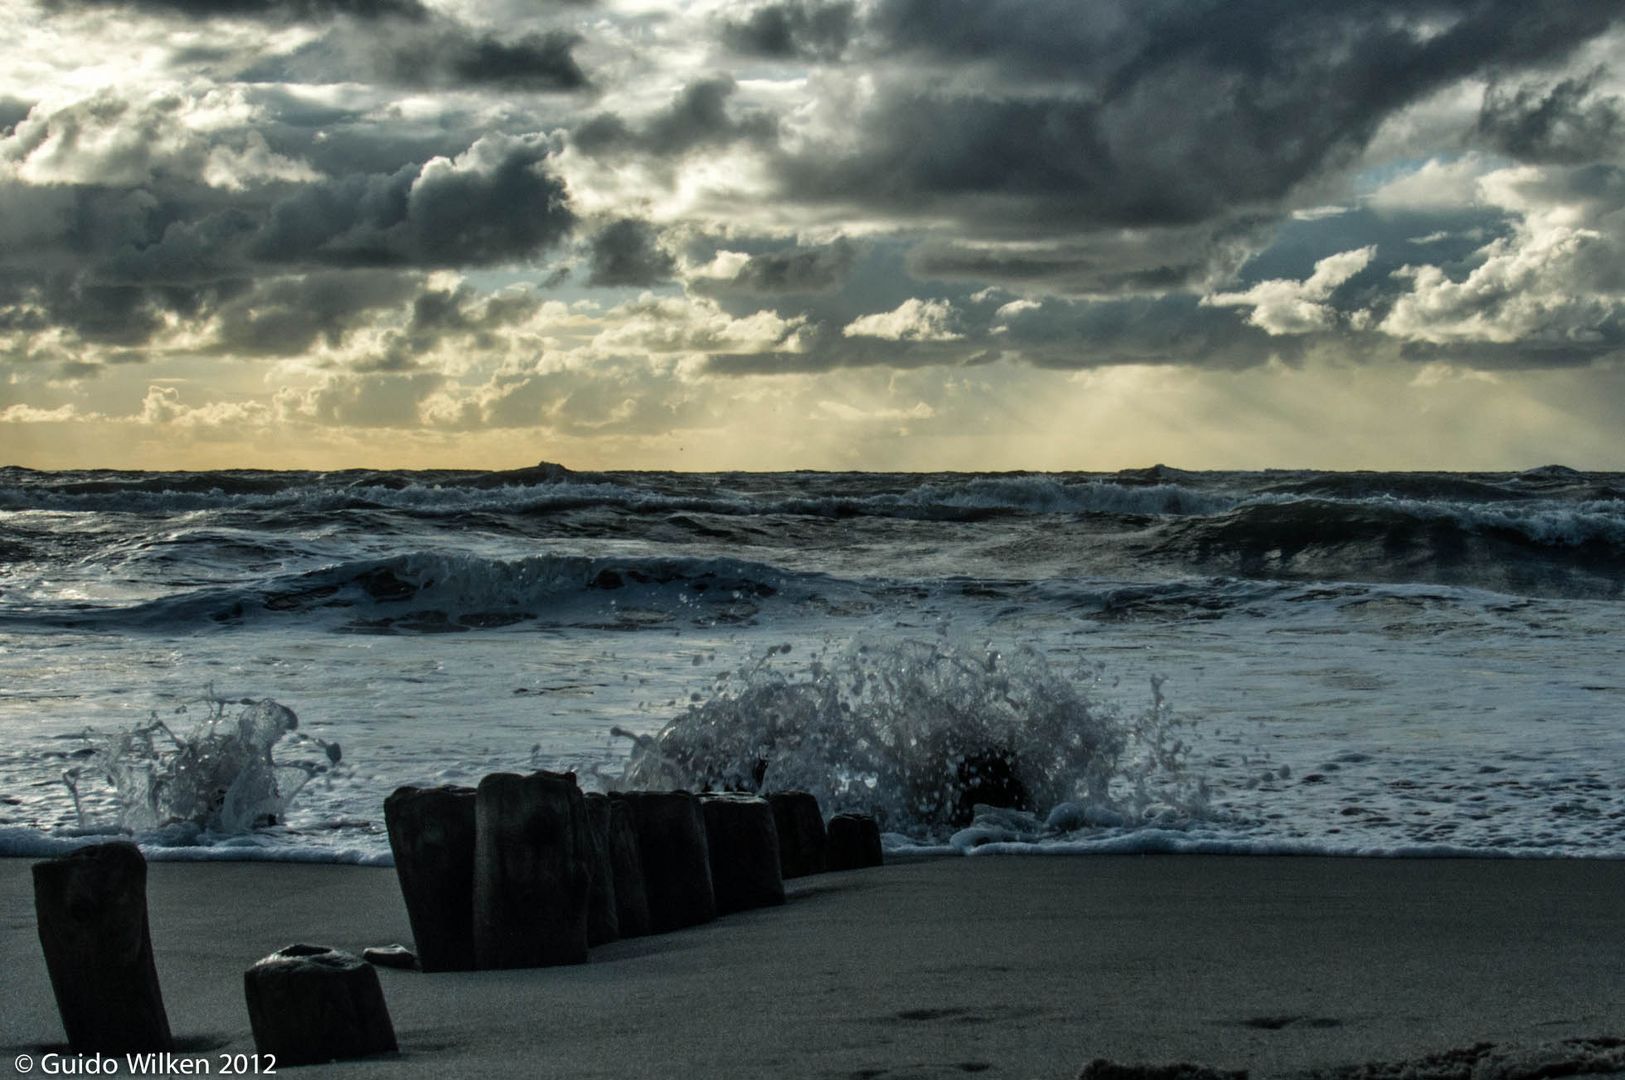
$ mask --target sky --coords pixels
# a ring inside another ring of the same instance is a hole
[[[545,459],[585,468],[776,469],[1113,469],[1162,462],[1188,468],[1625,468],[1625,6],[1609,0],[237,0],[0,0],[0,250],[0,463],[44,468],[513,467]]]

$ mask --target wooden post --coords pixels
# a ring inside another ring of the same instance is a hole
[[[115,842],[82,848],[62,857],[36,863],[32,866],[38,932],[68,1043],[76,1052],[109,1054],[173,1050],[173,1043],[154,962],[147,913],[145,860],[134,843]]]
[[[395,867],[410,921],[419,963],[424,972],[474,970],[473,894],[476,835],[476,792],[466,787],[447,786],[430,788],[401,787],[385,799],[384,811]]]
[[[610,852],[613,869],[618,930],[623,939],[651,934],[649,904],[643,874],[641,855],[631,805],[622,798],[612,795],[610,801]]]
[[[375,968],[351,954],[322,946],[292,945],[266,957],[244,972],[244,988],[256,1050],[261,1054],[275,1055],[277,1067],[304,1065],[392,1052],[399,1048]]]
[[[803,791],[772,792],[766,796],[773,808],[781,854],[782,877],[786,879],[820,873],[825,870],[827,838],[820,808],[815,796]]]
[[[610,832],[611,828],[612,808],[607,796],[595,793],[584,796],[591,837],[591,865],[592,875],[588,908],[588,945],[593,947],[615,941],[620,935]]]
[[[698,800],[686,791],[664,792],[630,792],[619,795],[632,809],[647,899],[651,933],[661,933],[713,921],[717,912],[709,865],[705,828]]]
[[[591,878],[591,838],[584,801],[573,774],[539,772],[529,775],[493,774],[480,781],[476,802],[476,844],[474,892],[474,941],[477,964],[482,969],[535,967],[586,962],[588,954],[588,896]]]
[[[835,814],[827,824],[828,847],[827,852],[827,868],[832,871],[856,869],[881,866],[885,862],[878,824],[871,816],[852,813]]]
[[[700,798],[706,827],[711,874],[719,915],[785,903],[785,897],[776,827],[771,806],[764,800],[749,795],[709,794]]]

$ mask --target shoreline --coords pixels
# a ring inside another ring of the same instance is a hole
[[[1572,1037],[1625,1034],[1625,862],[1598,860],[1349,859],[1336,857],[1156,855],[1061,859],[909,858],[881,868],[792,880],[788,906],[736,915],[687,931],[602,946],[580,967],[431,975],[380,970],[402,1055],[297,1071],[297,1076],[372,1069],[375,1075],[761,1078],[767,1076],[903,1078],[929,1076],[1074,1077],[1087,1061],[1192,1062],[1268,1075],[1414,1057],[1486,1041],[1530,1045]],[[187,1053],[252,1052],[240,973],[261,956],[298,940],[353,950],[411,939],[394,874],[383,868],[291,863],[151,863],[148,888],[153,945],[172,1028]],[[34,927],[29,859],[0,859],[0,965],[9,983],[0,1025],[3,1066],[63,1039]]]

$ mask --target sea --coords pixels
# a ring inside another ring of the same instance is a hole
[[[1515,473],[1128,470],[1108,473],[583,472],[545,463],[512,471],[158,472],[0,470],[0,854],[45,855],[111,835],[132,835],[152,858],[390,862],[382,802],[398,785],[466,784],[496,771],[573,770],[584,787],[806,788],[835,810],[877,814],[890,850],[993,855],[1122,852],[1625,858],[1625,475],[1546,466]]]

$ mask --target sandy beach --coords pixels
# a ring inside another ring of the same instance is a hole
[[[1484,1041],[1525,1044],[1625,1032],[1625,862],[1152,857],[941,858],[792,881],[788,906],[728,917],[705,927],[598,948],[584,967],[461,974],[380,973],[403,1051],[399,1056],[300,1071],[299,1076],[347,1070],[375,1075],[746,1078],[1071,1077],[1095,1057],[1130,1062],[1190,1061],[1270,1075],[1399,1059]],[[240,972],[261,955],[298,940],[352,949],[411,939],[392,871],[368,868],[254,863],[155,864],[150,867],[151,929],[171,1025],[188,1053],[252,1052]],[[0,860],[0,967],[7,981],[0,1033],[7,1070],[19,1052],[37,1055],[63,1039],[35,933],[28,859]]]

